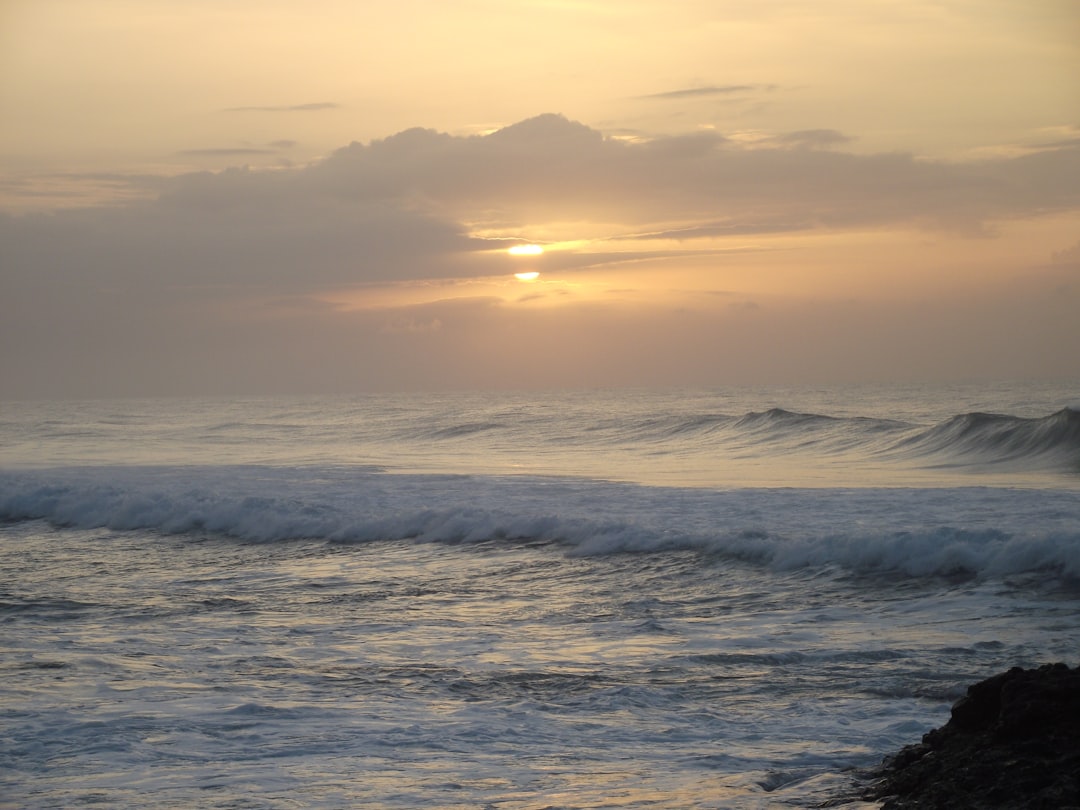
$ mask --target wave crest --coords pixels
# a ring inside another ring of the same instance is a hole
[[[1047,461],[1071,470],[1080,471],[1080,411],[1066,408],[1048,416],[1039,418],[1025,418],[1006,415],[976,412],[959,415],[929,429],[908,437],[897,444],[895,448],[917,456],[936,456],[961,462],[968,461],[997,463]]]
[[[1038,571],[1080,579],[1080,513],[1073,493],[983,489],[893,490],[768,490],[704,491],[648,488],[604,482],[544,478],[395,475],[306,469],[184,468],[78,468],[30,473],[0,473],[0,522],[46,521],[54,526],[226,538],[262,543],[301,540],[346,544],[383,541],[467,544],[486,542],[555,544],[574,557],[697,551],[716,564],[752,564],[784,571],[836,568],[861,574],[889,573],[912,577],[1001,576]]]

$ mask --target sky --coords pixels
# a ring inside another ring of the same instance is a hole
[[[0,399],[657,386],[786,385],[1080,377],[1080,6],[1073,0],[372,0],[0,0]]]

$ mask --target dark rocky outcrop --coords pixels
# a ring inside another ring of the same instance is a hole
[[[1059,663],[1026,670],[1017,667],[968,687],[967,695],[954,705],[948,724],[925,735],[921,743],[907,747],[883,764],[862,797],[867,800],[884,800],[883,810],[982,810],[992,808],[1015,810],[1080,810],[1080,669]]]

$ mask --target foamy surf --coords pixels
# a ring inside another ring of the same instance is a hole
[[[523,397],[362,398],[52,404],[3,409],[7,454],[0,480],[0,615],[6,654],[0,665],[0,768],[5,798],[21,807],[229,807],[538,808],[556,806],[767,808],[815,806],[845,792],[852,774],[940,725],[967,684],[1007,668],[1073,659],[1080,646],[1080,482],[1068,466],[1076,417],[1060,409],[1061,389],[1020,408],[1017,388],[986,398],[942,393],[822,400],[820,392],[736,396],[648,394]]]

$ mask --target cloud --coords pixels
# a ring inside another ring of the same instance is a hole
[[[1071,148],[1080,147],[1080,137],[1065,139],[1057,141],[1044,143],[1038,145],[1038,148],[1051,149]]]
[[[513,331],[512,319],[495,303],[456,304],[388,315],[346,313],[304,305],[336,291],[414,281],[506,275],[520,268],[497,241],[472,235],[473,223],[504,223],[503,237],[536,230],[587,227],[597,236],[592,250],[550,252],[537,260],[539,270],[569,273],[647,260],[659,274],[673,258],[708,266],[732,250],[760,250],[760,246],[651,247],[652,240],[687,241],[794,231],[911,227],[978,232],[996,223],[1080,209],[1080,149],[1065,147],[1017,156],[960,163],[920,160],[905,154],[860,154],[790,146],[838,142],[830,129],[798,133],[793,140],[745,146],[709,131],[628,144],[558,115],[542,115],[483,136],[457,136],[416,128],[367,144],[353,143],[310,166],[263,171],[234,169],[136,181],[146,198],[110,205],[0,218],[0,266],[3,270],[0,318],[3,363],[45,386],[51,383],[18,357],[20,347],[39,345],[50,374],[85,374],[61,358],[71,355],[126,358],[133,369],[151,367],[142,357],[191,357],[234,339],[253,343],[233,353],[233,362],[316,346],[299,328],[318,329],[324,338],[389,352],[379,341],[451,339],[475,346],[482,324]],[[624,243],[604,250],[604,236]]]
[[[383,332],[390,334],[404,333],[409,334],[421,334],[437,332],[442,329],[442,321],[436,317],[428,320],[418,320],[414,317],[397,315],[389,318],[382,328]]]
[[[251,147],[243,147],[239,148],[201,148],[180,150],[175,154],[187,156],[235,157],[240,157],[254,155],[258,155],[273,154],[276,150]]]
[[[997,222],[1080,208],[1080,149],[1065,148],[981,162],[955,163],[922,161],[906,154],[860,154],[788,147],[793,143],[837,143],[832,129],[793,133],[780,145],[746,148],[710,131],[629,144],[557,115],[542,115],[482,136],[457,136],[416,128],[368,144],[352,143],[311,166],[264,171],[236,169],[138,181],[141,193],[158,195],[107,206],[0,218],[0,254],[8,312],[20,299],[30,309],[67,296],[71,308],[87,305],[180,308],[216,300],[305,298],[348,287],[415,280],[508,275],[521,267],[502,248],[504,244],[470,235],[471,222],[502,222],[510,233],[581,223],[624,243],[621,248],[550,252],[536,261],[538,270],[569,272],[635,262],[681,259],[705,262],[746,246],[651,249],[645,244],[659,240],[685,241],[815,230],[912,226],[979,233]]]
[[[686,88],[639,96],[638,100],[678,100],[703,97],[722,96],[759,90],[763,89],[768,90],[774,89],[773,85],[740,84],[738,85],[727,85]]]
[[[674,240],[678,241],[721,237],[737,235],[779,233],[803,230],[812,226],[809,221],[802,222],[787,220],[770,223],[764,220],[752,222],[726,222],[708,223],[692,226],[640,233],[635,233],[617,236],[618,240],[639,241],[664,240]]]
[[[992,221],[1080,207],[1080,149],[1047,150],[1036,154],[963,163],[921,160],[903,153],[859,154],[807,147],[839,144],[844,136],[832,130],[810,130],[783,136],[779,143],[741,146],[710,130],[631,144],[556,115],[543,115],[483,137],[456,137],[428,130],[412,130],[366,145],[353,143],[309,171],[308,181],[336,187],[343,196],[384,194],[442,208],[466,219],[492,218],[524,225],[574,220],[620,222],[632,226],[679,222],[686,228],[724,220],[743,233],[764,221],[771,232],[787,223],[800,227],[857,227],[887,224],[977,231]]]
[[[1057,251],[1052,254],[1051,261],[1055,264],[1070,266],[1080,268],[1080,242],[1077,243],[1063,250]]]
[[[1006,302],[955,295],[918,303],[783,300],[717,296],[702,305],[682,308],[530,303],[514,306],[482,299],[350,312],[312,309],[263,318],[229,306],[213,317],[192,309],[76,309],[0,325],[0,366],[13,397],[78,390],[96,396],[254,392],[362,390],[434,390],[442,388],[519,388],[817,382],[880,378],[884,372],[897,379],[1054,375],[1078,370],[1068,338],[1077,334],[1060,310],[1075,311],[1076,297],[1040,302],[1028,290]]]
[[[273,113],[284,112],[309,112],[340,109],[342,105],[332,102],[316,102],[294,105],[243,106],[227,108],[222,112],[269,112]]]
[[[542,272],[581,270],[617,265],[625,265],[644,262],[654,262],[672,259],[704,258],[721,256],[758,249],[757,248],[725,248],[690,250],[686,249],[652,250],[620,250],[602,251],[582,250],[561,252],[551,252],[530,259],[528,266]]]
[[[380,205],[374,201],[341,201],[277,186],[276,177],[249,178],[242,171],[183,178],[157,200],[134,205],[0,219],[0,254],[12,273],[12,283],[89,285],[138,288],[146,292],[200,289],[216,295],[232,290],[257,290],[266,295],[302,295],[333,287],[408,277],[442,277],[467,274],[465,256],[488,245],[467,235],[461,225],[423,213]]]
[[[1023,148],[1030,149],[1051,149],[1070,148],[1080,146],[1080,126],[1069,125],[1054,127],[1049,127],[1042,131],[1048,135],[1052,134],[1058,136],[1052,140],[1043,140],[1025,144]]]
[[[74,266],[115,276],[152,273],[172,283],[272,284],[294,290],[336,284],[509,273],[506,257],[488,252],[498,245],[469,236],[470,222],[500,222],[521,232],[566,222],[605,223],[610,235],[636,240],[697,239],[799,230],[899,226],[978,232],[1000,221],[1080,208],[1080,149],[1068,147],[978,162],[923,161],[906,154],[858,154],[809,147],[843,144],[847,136],[828,129],[793,132],[747,148],[711,130],[629,144],[557,115],[539,115],[484,136],[457,136],[414,128],[368,144],[354,143],[309,166],[265,171],[234,169],[158,179],[158,197],[114,206],[0,220],[5,266],[26,268],[27,275],[57,273]],[[563,257],[570,267],[630,259],[628,255]],[[191,153],[242,157],[267,151],[261,148],[195,150]],[[137,180],[145,194],[148,180]]]
[[[794,148],[829,148],[851,142],[853,139],[836,130],[830,129],[813,129],[796,131],[776,136],[770,139],[772,142],[782,145],[790,146]]]
[[[175,153],[178,155],[200,157],[233,157],[242,158],[251,156],[272,155],[284,150],[291,149],[297,145],[297,141],[289,139],[278,139],[270,142],[263,146],[216,147],[183,149]]]

